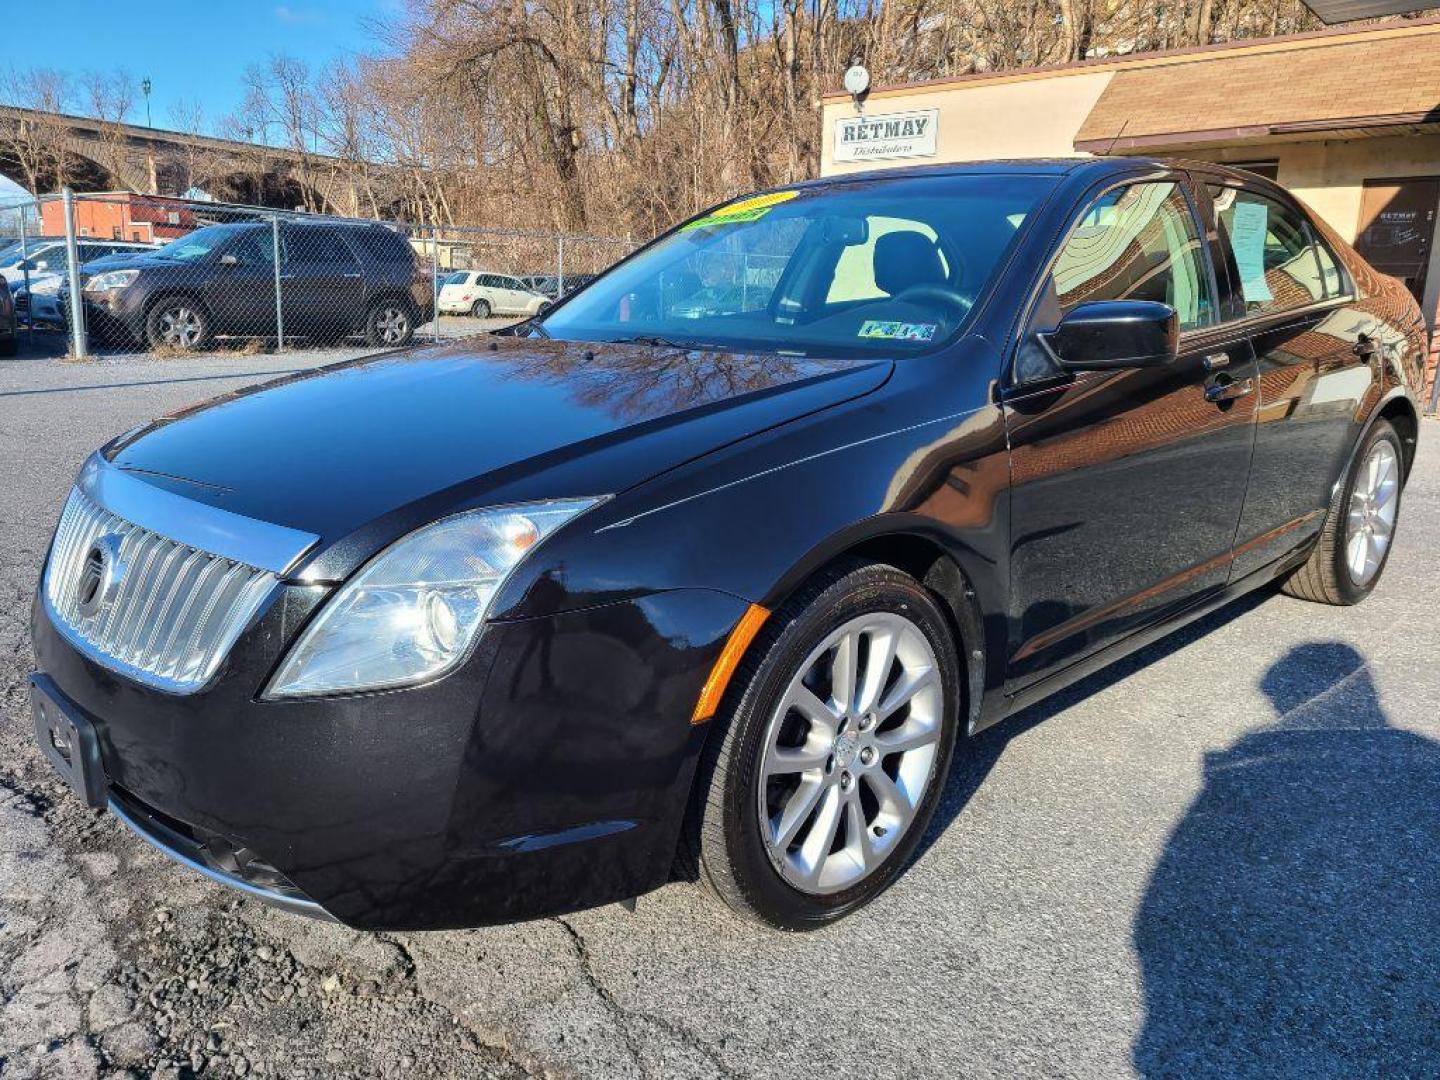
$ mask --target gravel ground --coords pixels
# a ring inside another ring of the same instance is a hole
[[[1427,421],[1394,557],[1377,594],[1356,610],[1323,608],[1267,593],[1219,613],[985,734],[967,750],[920,860],[883,899],[834,929],[807,937],[777,935],[740,923],[690,885],[675,884],[622,908],[475,932],[367,935],[284,915],[218,890],[153,853],[109,817],[84,811],[32,749],[23,677],[33,664],[26,628],[30,598],[49,533],[75,469],[92,446],[147,417],[299,364],[336,359],[331,353],[81,365],[34,358],[0,364],[0,1075],[811,1076],[1433,1076],[1440,1072],[1440,876],[1433,853],[1440,830],[1437,585],[1430,551],[1440,531],[1440,426]]]

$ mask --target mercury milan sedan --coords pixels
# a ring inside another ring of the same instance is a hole
[[[459,928],[632,899],[677,877],[697,880],[742,914],[783,929],[816,928],[855,910],[897,880],[924,840],[950,768],[981,729],[1172,629],[1271,581],[1308,601],[1353,605],[1376,587],[1390,553],[1414,442],[1425,331],[1416,302],[1274,183],[1207,164],[1095,159],[932,167],[820,180],[729,202],[677,227],[544,314],[501,334],[383,354],[298,374],[161,418],[112,440],[84,464],[59,520],[34,607],[34,722],[41,747],[82,798],[198,872],[271,903],[364,928]]]

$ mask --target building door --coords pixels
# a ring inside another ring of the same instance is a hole
[[[1440,176],[1365,181],[1356,249],[1375,269],[1403,279],[1417,300],[1423,302],[1426,274],[1434,239],[1437,211],[1440,207]]]

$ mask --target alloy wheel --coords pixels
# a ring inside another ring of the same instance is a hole
[[[186,348],[194,347],[199,341],[203,332],[203,321],[196,311],[184,304],[164,310],[158,322],[161,340],[166,344]]]
[[[759,820],[765,849],[774,867],[788,883],[807,894],[829,894],[855,886],[884,863],[909,828],[933,778],[943,726],[944,700],[937,656],[923,631],[906,616],[878,611],[853,619],[833,631],[813,650],[791,680],[768,724],[758,784]]]
[[[1352,580],[1359,586],[1366,586],[1381,568],[1391,542],[1397,513],[1400,475],[1398,459],[1393,444],[1383,439],[1374,443],[1357,472],[1350,499],[1346,527],[1345,558]]]
[[[399,344],[404,341],[409,329],[409,317],[403,309],[393,305],[384,307],[377,313],[375,324],[376,333],[384,344]]]

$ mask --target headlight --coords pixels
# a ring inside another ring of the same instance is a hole
[[[139,270],[131,269],[101,273],[90,279],[83,286],[84,292],[103,292],[119,290],[127,287],[135,281],[139,274]]]
[[[397,688],[432,680],[456,668],[468,655],[493,598],[510,572],[547,536],[598,500],[575,499],[466,512],[421,528],[386,548],[332,596],[290,651],[263,696],[273,698]]]

